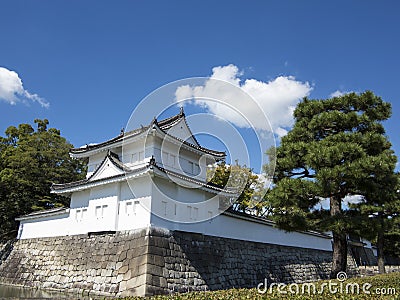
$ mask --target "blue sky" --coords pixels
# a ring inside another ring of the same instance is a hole
[[[0,130],[2,135],[7,126],[33,122],[34,118],[48,118],[51,126],[58,128],[69,141],[76,146],[94,142],[100,142],[119,134],[120,129],[125,126],[136,105],[148,94],[167,83],[189,77],[214,75],[218,71],[245,86],[246,79],[253,79],[266,87],[280,78],[300,87],[311,98],[326,98],[335,92],[371,90],[393,105],[393,117],[384,124],[396,154],[400,156],[400,140],[398,132],[400,113],[398,74],[400,67],[400,3],[396,1],[174,1],[4,1],[0,1],[0,67],[16,72],[23,85],[13,87],[20,92],[11,100],[10,90],[1,89],[5,75],[0,83]],[[285,104],[272,97],[277,112],[284,111],[284,105],[293,105],[298,95]],[[279,124],[273,128],[290,129],[290,120]],[[149,115],[149,123],[153,116]]]

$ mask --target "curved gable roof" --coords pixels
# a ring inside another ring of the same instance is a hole
[[[183,109],[181,107],[179,114],[159,121],[155,117],[152,121],[148,126],[143,126],[140,128],[136,129],[126,132],[122,132],[117,136],[111,139],[101,143],[92,145],[86,145],[83,147],[70,149],[71,156],[82,157],[87,156],[84,154],[89,154],[92,150],[96,150],[100,151],[109,149],[113,146],[120,144],[126,139],[138,136],[148,131],[155,126],[164,134],[177,140],[185,145],[205,153],[209,154],[218,158],[224,158],[227,153],[210,149],[200,146],[200,145],[195,137],[192,133],[187,123]],[[184,121],[188,130],[189,130],[193,143],[187,141],[168,133],[171,128],[176,125],[182,121]]]

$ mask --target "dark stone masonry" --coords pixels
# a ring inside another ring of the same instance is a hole
[[[214,290],[235,287],[255,287],[267,277],[268,283],[277,282],[286,283],[307,281],[328,278],[331,264],[331,252],[230,239],[177,231],[170,231],[160,228],[146,228],[141,230],[99,234],[18,240],[9,254],[0,264],[0,283],[66,290],[73,292],[85,292],[91,294],[116,295],[124,296],[131,295],[147,295],[198,290]],[[349,274],[357,273],[354,261],[349,257]]]

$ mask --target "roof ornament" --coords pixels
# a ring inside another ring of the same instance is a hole
[[[151,122],[152,129],[153,127],[154,129],[156,124],[158,127],[158,122],[155,116],[154,116]]]
[[[184,105],[180,106],[180,114],[179,112],[180,116],[184,116],[185,115],[183,106]]]
[[[155,166],[156,162],[154,156],[152,155],[151,159],[150,157],[149,165],[151,166]]]
[[[125,130],[123,126],[120,131],[120,135],[123,135]]]

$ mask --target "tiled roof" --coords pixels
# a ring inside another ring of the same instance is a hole
[[[54,193],[61,192],[65,190],[94,183],[100,183],[104,181],[108,181],[113,179],[117,179],[121,180],[126,176],[133,174],[144,173],[149,170],[154,170],[154,168],[165,174],[174,176],[188,182],[193,183],[205,188],[220,192],[224,192],[230,194],[235,194],[231,191],[226,191],[223,187],[209,182],[207,183],[196,179],[164,168],[160,166],[156,163],[154,158],[151,158],[149,163],[143,166],[143,167],[131,169],[125,166],[120,160],[115,157],[115,154],[110,154],[110,151],[105,158],[109,157],[113,164],[119,168],[124,171],[124,173],[105,178],[91,180],[97,172],[103,163],[102,163],[90,177],[86,179],[74,182],[63,184],[53,184],[51,188]]]
[[[188,127],[183,110],[182,108],[179,114],[162,120],[158,121],[154,118],[150,125],[139,128],[128,132],[122,133],[117,136],[111,139],[101,143],[92,145],[87,145],[83,147],[77,148],[71,148],[70,153],[74,154],[78,154],[87,152],[91,150],[100,149],[116,143],[121,142],[125,139],[140,135],[142,133],[146,132],[150,127],[156,126],[161,132],[170,137],[188,146],[196,149],[205,153],[218,157],[222,158],[226,156],[226,152],[217,151],[200,146],[198,142],[194,136],[192,136],[197,145],[185,141],[167,133],[167,130],[183,119]]]
[[[54,184],[51,186],[51,190],[55,192],[64,190],[65,189],[84,185],[88,183],[98,182],[103,180],[107,180],[113,178],[120,177],[124,177],[126,173],[133,172],[133,171],[137,172],[142,171],[147,168],[147,166],[145,167],[133,169],[133,170],[127,167],[119,160],[118,155],[110,151],[108,151],[107,155],[99,165],[95,171],[88,178],[81,180],[73,182],[62,184]],[[113,165],[120,169],[122,171],[124,171],[124,173],[105,178],[104,178],[93,180],[92,179],[98,172],[107,158],[113,163]]]
[[[49,215],[63,214],[68,212],[68,208],[62,207],[58,207],[60,208],[54,208],[45,210],[37,211],[21,216],[15,219],[18,220],[16,221],[23,219],[33,218],[47,216],[45,215],[51,216]]]
[[[205,182],[183,174],[166,169],[158,165],[157,164],[154,159],[150,160],[150,164],[165,174],[174,176],[188,182],[196,184],[203,187],[211,189],[216,191],[223,192],[231,194],[236,194],[232,192],[224,189],[224,187],[210,182]]]
[[[173,116],[159,121],[157,121],[158,125],[164,130],[171,128],[171,127],[177,123],[183,118],[185,117],[185,115],[182,107],[180,110],[179,114]]]
[[[190,128],[186,120],[185,115],[183,108],[182,106],[180,109],[180,113],[176,115],[171,117],[157,122],[159,126],[162,130],[167,130],[172,127],[183,119],[186,125],[189,129],[190,131]],[[196,144],[196,146],[200,146],[200,144],[197,140],[193,134],[192,137]]]

